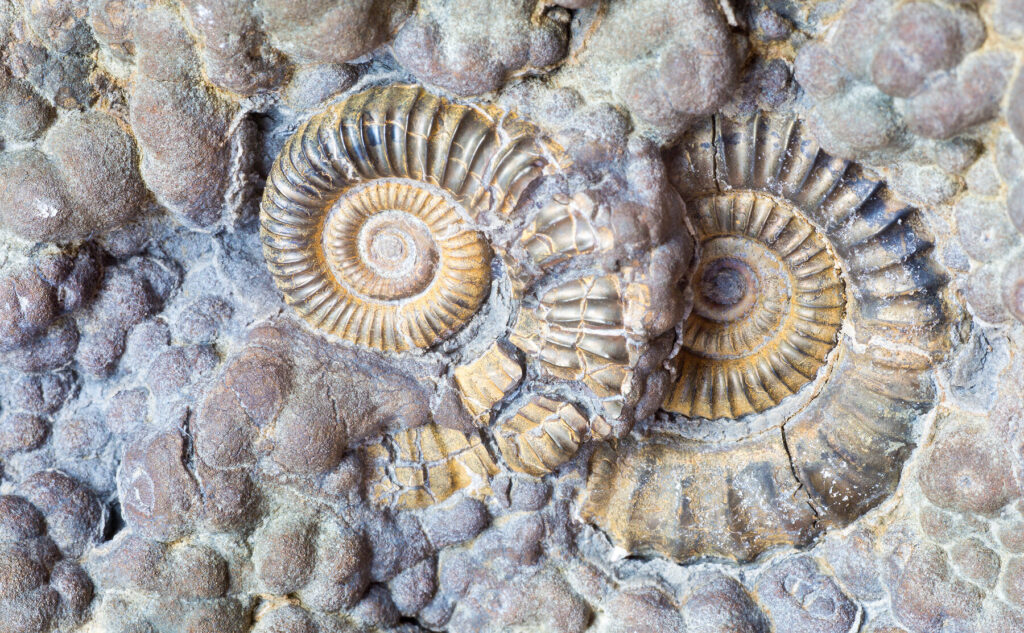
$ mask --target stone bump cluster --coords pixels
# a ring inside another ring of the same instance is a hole
[[[995,633],[1024,631],[1024,5],[1020,0],[749,0],[0,0],[0,633]]]

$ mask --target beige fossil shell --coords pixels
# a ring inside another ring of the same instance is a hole
[[[504,461],[511,469],[540,477],[551,472],[574,456],[589,430],[587,418],[572,404],[538,395],[534,395],[515,410],[513,414],[499,423],[495,431],[495,438]]]
[[[581,508],[581,518],[602,527],[619,546],[636,555],[663,555],[682,562],[707,555],[744,561],[777,544],[805,544],[816,534],[815,515],[789,465],[780,432],[763,439],[720,446],[709,446],[669,434],[651,434],[638,441],[631,437],[619,442],[617,447],[607,443],[600,445],[591,459],[586,499]]]
[[[518,386],[523,376],[523,371],[519,361],[499,344],[495,341],[480,357],[465,365],[457,367],[454,371],[454,378],[462,402],[478,426],[486,426],[489,422],[491,409]]]
[[[508,214],[525,187],[540,174],[545,160],[534,140],[532,128],[507,116],[499,120],[482,110],[449,102],[414,86],[391,86],[366,90],[313,116],[287,141],[271,171],[262,203],[261,230],[265,260],[287,300],[312,326],[349,341],[389,352],[429,347],[462,328],[486,300],[490,287],[491,248],[471,222],[484,213]]]
[[[771,408],[813,380],[837,341],[845,305],[845,289],[829,245],[812,225],[783,202],[764,192],[742,192],[729,195],[713,195],[695,200],[690,210],[702,250],[701,260],[694,277],[695,292],[693,312],[683,329],[683,349],[679,357],[679,379],[664,408],[687,416],[707,418],[738,417]]]
[[[605,407],[612,417],[618,414],[625,393],[629,390],[635,354],[624,329],[620,283],[616,277],[608,275],[599,277],[584,277],[568,281],[544,292],[536,309],[522,309],[514,326],[511,341],[537,360],[544,374],[562,379],[580,381],[604,401]]]
[[[456,492],[467,488],[479,495],[489,494],[488,480],[497,473],[497,467],[480,438],[433,424],[403,430],[368,448],[368,456],[375,464],[369,487],[369,493],[378,503],[407,509],[424,508],[447,499]]]
[[[848,524],[892,493],[912,444],[915,421],[934,406],[935,390],[931,369],[950,346],[944,274],[931,256],[932,246],[920,212],[905,204],[859,166],[824,153],[801,122],[790,117],[761,113],[738,120],[720,115],[693,130],[665,154],[675,185],[682,195],[706,250],[694,279],[696,306],[683,331],[679,382],[664,404],[666,412],[627,438],[594,453],[581,506],[582,516],[607,532],[616,544],[637,554],[661,554],[682,562],[708,556],[748,561],[773,546],[806,544],[825,528]]]
[[[545,268],[577,256],[611,246],[612,238],[607,228],[597,228],[591,220],[595,210],[595,202],[587,195],[582,193],[570,198],[559,195],[541,210],[520,236],[520,242],[534,264],[540,268]]]

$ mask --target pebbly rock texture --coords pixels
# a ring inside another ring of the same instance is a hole
[[[130,94],[131,124],[136,133],[142,156],[141,169],[143,177],[160,202],[183,222],[200,227],[208,227],[220,220],[229,186],[228,173],[232,158],[229,128],[235,108],[198,83],[200,76],[196,54],[180,17],[162,8],[140,9],[134,19],[138,45],[135,58],[137,71]]]
[[[38,148],[5,154],[0,180],[0,203],[5,209],[0,226],[21,238],[37,241],[70,241],[102,233],[127,223],[139,212],[144,200],[133,142],[115,118],[98,112],[90,112],[83,115],[71,115],[50,127]]]
[[[48,534],[48,520],[32,503],[19,496],[3,495],[0,500],[0,603],[7,617],[4,626],[13,631],[46,631],[56,629],[69,629],[83,622],[93,597],[94,587],[88,575],[74,561],[77,555],[57,546]]]
[[[796,77],[813,101],[812,118],[825,146],[846,157],[866,157],[899,151],[921,139],[949,139],[997,116],[1014,65],[1014,53],[997,45],[985,46],[988,28],[969,4],[953,7],[931,2],[912,2],[899,5],[871,0],[851,3],[830,29],[825,42],[810,44],[795,57]],[[836,52],[850,50],[849,56]],[[853,111],[863,115],[850,116]]]
[[[459,0],[0,0],[0,632],[23,633],[963,633],[1024,631],[1024,5],[1019,1]]]
[[[539,72],[558,63],[566,54],[568,37],[566,31],[567,15],[554,8],[538,15],[536,3],[529,0],[484,5],[470,1],[431,0],[427,2],[420,2],[416,14],[406,22],[395,38],[393,47],[396,60],[424,83],[436,85],[461,96],[474,96],[497,89],[513,75]]]
[[[299,2],[284,0],[260,0],[257,5],[262,14],[265,27],[277,47],[298,62],[309,63],[340,63],[358,60],[387,42],[407,16],[410,8],[409,0],[359,0],[352,2],[337,0],[303,0]]]
[[[688,1],[683,4],[661,0],[636,0],[630,2],[598,4],[590,23],[579,25],[584,31],[572,57],[555,79],[558,84],[576,90],[588,101],[605,101],[633,113],[638,127],[648,127],[659,135],[670,137],[685,129],[696,120],[717,110],[728,97],[734,87],[743,53],[731,36],[727,20],[720,5],[703,0]]]

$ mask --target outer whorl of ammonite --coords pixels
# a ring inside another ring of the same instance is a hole
[[[490,291],[492,250],[471,224],[483,214],[508,214],[525,187],[539,175],[544,160],[527,125],[503,119],[500,124],[481,110],[448,102],[411,85],[369,89],[312,117],[286,143],[271,172],[262,204],[261,227],[265,258],[288,302],[312,325],[328,333],[365,346],[393,352],[430,347],[462,328],[476,314]]]
[[[433,424],[402,430],[365,449],[364,456],[373,466],[369,484],[370,495],[377,503],[404,508],[423,508],[445,500],[460,490],[468,489],[477,496],[485,496],[490,493],[489,482],[491,477],[497,473],[497,467],[477,435],[466,435],[458,431]]]
[[[691,204],[691,213],[701,246],[701,260],[694,276],[694,308],[683,328],[683,349],[679,358],[679,381],[664,406],[668,410],[690,416],[709,418],[737,417],[771,408],[812,380],[837,342],[846,297],[834,256],[818,231],[786,204],[767,194],[743,191],[705,197]]]
[[[891,495],[913,443],[915,422],[935,404],[932,369],[949,346],[943,274],[934,260],[922,213],[903,203],[858,165],[825,154],[800,122],[790,117],[760,114],[737,120],[720,115],[691,131],[665,158],[703,244],[701,263],[693,278],[695,301],[692,315],[683,326],[679,381],[660,415],[615,444],[599,447],[592,457],[580,516],[604,530],[615,544],[634,554],[667,556],[681,562],[711,556],[746,561],[775,546],[807,544],[826,527],[846,525]]]

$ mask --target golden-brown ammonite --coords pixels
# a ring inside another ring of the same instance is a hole
[[[608,214],[586,190],[568,194],[556,148],[531,125],[504,111],[449,102],[416,86],[394,85],[367,89],[313,116],[287,141],[270,174],[262,205],[261,228],[265,259],[285,298],[311,326],[344,342],[402,356],[406,366],[421,366],[445,407],[463,408],[476,434],[441,427],[401,431],[366,449],[370,460],[400,459],[403,467],[375,468],[369,491],[379,502],[409,508],[440,502],[464,487],[483,493],[492,467],[466,467],[467,455],[485,463],[492,444],[506,468],[542,477],[570,459],[585,441],[628,431],[647,386],[647,372],[669,354],[671,333],[650,331],[650,296],[663,296],[675,280],[644,274],[654,256],[630,257],[617,254],[644,250],[616,244]],[[497,294],[508,308],[486,305]],[[494,444],[480,441],[488,433],[496,435]],[[677,195],[670,192],[676,211],[682,207]],[[438,344],[464,330],[452,344]]]
[[[891,494],[913,442],[914,422],[934,405],[935,389],[930,371],[949,345],[944,295],[945,277],[931,256],[932,246],[919,211],[901,201],[860,166],[824,153],[797,118],[762,113],[739,119],[719,115],[695,129],[665,154],[674,182],[683,197],[704,252],[693,278],[695,305],[682,330],[678,382],[663,404],[663,412],[616,445],[600,446],[593,456],[580,514],[606,531],[616,544],[633,553],[666,555],[680,562],[708,556],[747,561],[773,546],[806,544],[828,526],[848,524]]]
[[[692,201],[690,211],[701,245],[701,259],[694,278],[694,304],[692,316],[683,326],[683,348],[679,358],[679,379],[664,408],[687,416],[707,418],[737,417],[771,408],[812,380],[835,345],[845,307],[844,285],[827,241],[813,226],[787,204],[764,192],[741,191],[724,195],[714,194]]]
[[[312,117],[287,141],[271,171],[262,204],[261,227],[265,259],[288,302],[313,326],[348,341],[391,352],[428,348],[459,330],[471,319],[489,294],[492,252],[486,239],[472,224],[481,214],[514,209],[518,193],[539,174],[544,161],[528,128],[507,121],[501,131],[483,111],[446,101],[415,86],[392,86],[367,90]]]

